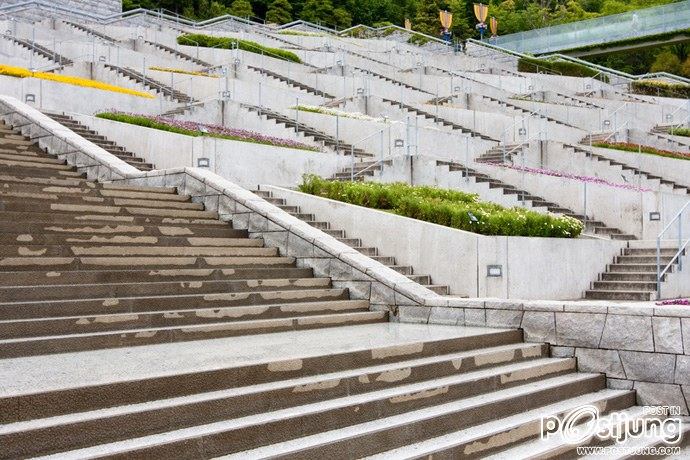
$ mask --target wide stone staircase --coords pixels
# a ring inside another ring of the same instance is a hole
[[[161,94],[181,103],[187,103],[196,102],[190,96],[184,93],[147,76],[144,75],[130,68],[122,67],[111,64],[105,64],[106,68],[140,84],[146,88]]]
[[[0,376],[0,459],[12,459],[52,455],[63,458],[252,458],[288,456],[296,458],[358,458],[374,455],[400,459],[412,455],[482,456],[520,448],[550,454],[574,451],[573,445],[540,442],[541,420],[592,403],[605,415],[620,409],[639,418],[633,390],[606,389],[604,374],[577,372],[575,358],[550,358],[547,344],[523,343],[521,330],[388,323],[386,311],[370,311],[368,300],[351,300],[347,289],[337,287],[269,247],[172,188],[119,185],[89,181],[73,167],[39,150],[31,141],[0,124],[0,217]]]
[[[147,171],[155,169],[155,166],[144,159],[129,151],[103,136],[92,130],[85,125],[68,115],[48,112],[43,112],[48,116],[79,135],[102,148],[117,157],[134,167],[142,171]]]
[[[310,213],[305,213],[300,207],[291,205],[282,198],[273,197],[272,192],[263,190],[257,190],[253,192],[292,215],[325,232],[334,237],[339,241],[355,249],[359,252],[371,258],[408,277],[408,278],[441,295],[449,295],[450,291],[448,286],[444,285],[433,284],[430,275],[422,274],[415,274],[412,266],[400,265],[396,263],[395,257],[381,255],[377,248],[364,246],[360,238],[348,237],[345,230],[333,228],[329,222],[325,221],[318,221],[315,215]]]

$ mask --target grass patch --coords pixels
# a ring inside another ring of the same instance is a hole
[[[5,75],[20,78],[26,78],[30,77],[44,80],[48,80],[75,86],[85,87],[107,91],[131,95],[139,97],[154,99],[154,96],[145,92],[130,89],[113,85],[95,80],[78,77],[45,72],[35,72],[25,68],[5,65],[0,65],[0,75]]]
[[[617,142],[597,142],[592,144],[592,146],[597,147],[620,150],[628,152],[650,154],[669,158],[685,160],[690,160],[690,154],[686,154],[679,152],[664,150],[648,146],[640,146],[637,144]]]
[[[242,50],[258,54],[263,54],[298,63],[302,61],[296,54],[282,49],[269,47],[260,44],[256,42],[229,37],[221,37],[198,34],[185,34],[177,37],[177,42],[181,45],[198,46],[211,48],[230,49],[236,47]]]
[[[523,72],[532,73],[549,72],[565,76],[582,77],[596,77],[602,81],[608,82],[608,77],[602,75],[597,71],[583,65],[571,62],[558,60],[544,60],[533,58],[523,57],[518,59],[518,71]]]
[[[401,183],[386,184],[331,181],[312,175],[306,175],[298,189],[302,192],[360,206],[391,212],[403,216],[458,229],[486,235],[574,238],[580,235],[583,229],[583,224],[574,218],[539,213],[522,208],[506,208],[496,204],[480,201],[477,195],[458,191],[427,186],[412,186]]]
[[[97,113],[96,117],[129,124],[195,137],[205,136],[222,139],[245,142],[312,151],[320,151],[315,147],[287,139],[276,138],[249,131],[213,125],[209,125],[186,121],[180,121],[166,118],[116,112]]]
[[[648,95],[661,97],[680,98],[690,98],[690,85],[679,83],[672,83],[656,80],[639,80],[631,82],[631,91],[637,94]]]

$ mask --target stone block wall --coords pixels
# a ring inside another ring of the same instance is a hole
[[[609,388],[636,389],[638,404],[679,406],[684,415],[690,414],[690,309],[686,306],[657,306],[653,304],[631,304],[596,301],[503,301],[495,299],[451,299],[428,299],[425,306],[400,306],[398,320],[404,322],[519,328],[523,330],[525,340],[531,342],[546,342],[551,345],[552,357],[577,357],[579,371],[605,373]]]

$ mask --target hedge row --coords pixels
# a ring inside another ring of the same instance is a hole
[[[618,142],[597,142],[592,144],[592,146],[597,147],[621,150],[628,152],[648,154],[660,156],[669,158],[685,160],[690,160],[690,154],[673,151],[663,150],[652,147],[630,143]]]
[[[640,80],[631,82],[631,89],[634,93],[661,97],[682,98],[690,98],[690,85],[682,84],[676,84],[655,80]]]
[[[262,45],[256,42],[229,37],[221,37],[198,34],[184,34],[177,38],[178,44],[183,45],[207,47],[212,48],[231,49],[236,46],[240,49],[249,52],[260,54],[264,54],[294,62],[301,63],[300,58],[294,53],[277,48],[273,48]]]
[[[583,65],[567,61],[553,60],[542,60],[534,58],[529,58],[523,57],[518,59],[518,72],[538,73],[546,71],[551,72],[565,76],[584,77],[591,77],[598,76],[599,79],[608,83],[608,78],[604,75],[598,75],[599,72]]]
[[[401,183],[387,184],[331,181],[312,175],[307,175],[298,189],[302,192],[365,207],[389,211],[399,215],[480,234],[491,235],[574,238],[582,232],[583,224],[574,218],[539,213],[521,208],[506,208],[496,204],[479,201],[477,195],[458,191],[426,186],[412,186]]]

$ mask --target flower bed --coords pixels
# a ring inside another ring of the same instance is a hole
[[[215,78],[220,78],[216,75],[211,75],[207,73],[203,72],[172,68],[167,68],[161,67],[153,66],[148,68],[151,70],[165,72],[183,74],[189,75],[206,77]]]
[[[565,178],[599,185],[603,185],[611,187],[639,191],[646,192],[651,190],[651,189],[625,184],[611,182],[598,177],[577,175],[555,170],[518,166],[506,164],[492,164],[495,166],[521,171],[533,174],[550,175],[549,176]]]
[[[690,299],[682,299],[678,298],[680,299],[673,299],[656,302],[656,305],[663,306],[677,305],[686,306],[690,306]]]
[[[182,121],[156,116],[151,116],[118,112],[97,113],[96,117],[175,133],[192,136],[206,136],[223,139],[262,144],[311,151],[319,151],[318,148],[287,139],[273,137],[250,131],[188,121]]]
[[[301,111],[342,117],[346,118],[350,118],[369,121],[376,121],[381,122],[384,120],[381,118],[376,118],[357,112],[348,112],[335,109],[317,106],[304,105],[292,106],[291,109]]]
[[[35,72],[25,68],[5,65],[0,65],[0,75],[5,75],[20,78],[25,78],[30,77],[44,80],[48,80],[71,85],[85,87],[114,92],[147,98],[154,98],[153,95],[143,92],[113,85],[98,81],[79,77],[62,75],[58,74],[43,72]]]
[[[593,147],[607,148],[625,151],[628,152],[650,154],[669,158],[685,160],[690,160],[690,154],[672,151],[658,149],[653,147],[645,146],[640,146],[637,144],[618,142],[597,142],[592,144]]]
[[[236,47],[242,50],[254,53],[275,57],[294,62],[301,63],[300,59],[296,54],[282,49],[267,47],[256,42],[229,37],[221,37],[198,34],[186,34],[178,37],[177,40],[178,44],[183,45],[207,47],[211,48],[230,49]]]
[[[491,235],[575,238],[583,231],[583,224],[574,218],[539,213],[522,208],[506,208],[496,204],[479,201],[478,196],[454,190],[425,186],[412,186],[401,183],[387,184],[332,181],[308,174],[298,189],[303,192],[365,207],[389,211],[399,215],[480,234]]]
[[[690,85],[670,83],[658,80],[639,80],[631,82],[631,91],[637,94],[675,98],[690,98]]]

